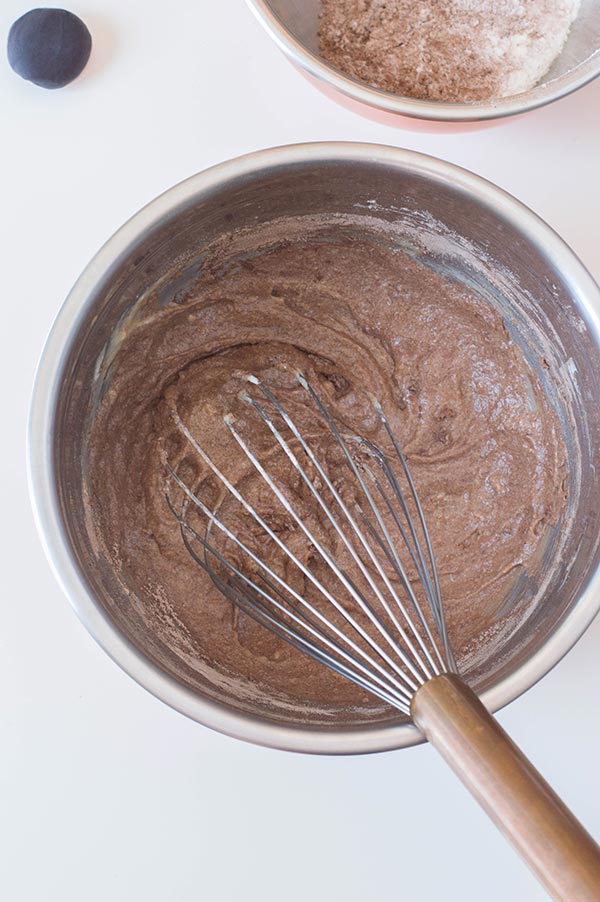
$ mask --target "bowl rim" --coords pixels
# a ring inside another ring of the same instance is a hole
[[[469,103],[450,103],[420,100],[396,94],[376,88],[341,71],[310,50],[290,32],[267,0],[246,0],[247,5],[272,39],[290,60],[318,81],[335,89],[348,98],[384,112],[426,121],[456,123],[479,122],[500,119],[524,113],[551,103],[579,89],[600,75],[600,48],[584,61],[555,79],[520,94],[494,100]]]
[[[27,469],[29,490],[37,529],[52,571],[82,623],[97,642],[122,669],[156,697],[192,719],[225,734],[260,745],[296,752],[323,754],[361,754],[410,746],[424,740],[412,724],[391,725],[379,728],[323,729],[276,724],[264,718],[239,713],[216,701],[202,697],[163,671],[120,632],[96,599],[75,558],[60,511],[54,467],[54,420],[64,369],[79,329],[101,288],[146,234],[203,197],[242,177],[251,177],[268,169],[334,162],[360,162],[414,173],[474,196],[520,231],[557,266],[600,348],[600,288],[570,248],[545,222],[511,195],[475,174],[431,156],[395,147],[360,143],[332,142],[289,145],[258,151],[212,166],[167,190],[137,212],[105,243],[85,268],[59,310],[46,341],[35,376],[27,430]],[[494,712],[522,694],[557,664],[584,632],[600,608],[600,567],[596,569],[570,612],[539,651],[508,676],[482,694],[482,702]]]

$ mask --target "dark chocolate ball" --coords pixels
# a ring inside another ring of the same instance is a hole
[[[63,87],[75,79],[83,70],[90,56],[92,41],[90,33],[83,21],[67,10],[54,8],[38,8],[29,11],[15,21],[9,32],[7,48],[9,62],[14,71],[24,78],[42,87],[51,89]]]

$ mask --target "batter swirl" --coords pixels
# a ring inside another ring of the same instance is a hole
[[[262,491],[247,462],[233,448],[221,418],[232,408],[240,419],[247,416],[238,400],[240,372],[251,372],[276,389],[306,434],[318,441],[313,408],[303,400],[284,364],[302,369],[344,426],[378,443],[381,427],[364,392],[372,392],[381,402],[407,458],[422,501],[436,555],[450,634],[458,656],[488,628],[519,574],[535,557],[564,507],[563,473],[565,454],[558,421],[534,373],[509,338],[500,315],[484,300],[439,276],[408,255],[367,237],[341,233],[328,239],[289,241],[224,267],[205,267],[189,290],[146,307],[127,332],[112,363],[106,389],[95,416],[89,442],[89,510],[98,543],[139,605],[169,605],[199,656],[211,660],[222,672],[266,689],[272,696],[325,706],[376,705],[364,692],[322,668],[232,609],[188,555],[165,499],[164,452],[189,480],[211,492],[210,480],[172,422],[174,408],[214,459],[252,501]]]

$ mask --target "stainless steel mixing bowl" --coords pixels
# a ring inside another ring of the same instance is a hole
[[[319,51],[318,26],[320,0],[246,0],[249,6],[270,36],[291,61],[316,82],[327,93],[359,112],[370,115],[369,110],[386,114],[384,121],[393,121],[393,114],[417,119],[451,123],[484,121],[519,114],[559,99],[589,82],[600,73],[600,0],[583,0],[579,15],[572,28],[564,49],[543,80],[530,91],[498,100],[473,103],[447,103],[424,101],[396,95],[372,87],[343,73],[322,58]]]
[[[98,365],[125,315],[150,290],[169,283],[180,289],[197,274],[208,242],[236,228],[264,233],[265,225],[278,217],[312,215],[372,217],[398,231],[398,242],[430,266],[475,288],[501,308],[515,340],[520,342],[556,404],[569,450],[569,510],[550,538],[541,567],[546,585],[521,579],[499,613],[517,612],[512,628],[468,667],[468,677],[490,709],[498,709],[532,685],[568,651],[591,621],[600,604],[600,536],[598,518],[600,491],[600,290],[576,257],[552,230],[513,198],[477,176],[436,159],[399,149],[359,144],[312,144],[268,150],[222,164],[179,184],[143,208],[101,249],[80,277],[55,321],[40,362],[31,407],[29,433],[29,477],[38,527],[53,570],[83,623],[112,658],[137,681],[168,704],[204,724],[240,738],[285,749],[319,753],[357,753],[395,748],[416,743],[420,737],[413,725],[398,722],[394,711],[370,723],[352,711],[332,725],[308,712],[291,716],[262,698],[244,697],[214,672],[184,660],[175,642],[165,644],[116,579],[110,567],[95,550],[86,526],[82,502],[87,418],[96,398]]]

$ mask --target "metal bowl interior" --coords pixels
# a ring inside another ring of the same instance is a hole
[[[388,223],[405,249],[414,249],[428,266],[481,292],[501,309],[510,330],[545,383],[559,414],[570,455],[568,512],[549,538],[538,578],[522,578],[500,612],[516,615],[468,666],[467,677],[490,708],[496,709],[522,693],[553,666],[585,630],[600,604],[600,536],[597,499],[600,489],[600,297],[599,288],[563,242],[531,212],[497,188],[463,170],[416,153],[368,145],[299,145],[253,154],[208,170],[171,189],[137,214],[96,255],[68,297],[51,332],[38,371],[30,415],[29,476],[38,525],[51,565],[81,620],[114,660],[157,697],[203,724],[253,742],[303,752],[358,753],[402,747],[420,741],[412,724],[399,722],[393,711],[368,720],[351,710],[333,723],[313,712],[293,713],[272,706],[262,694],[241,693],[214,668],[182,658],[176,642],[168,643],[156,633],[152,617],[138,610],[94,547],[85,520],[82,502],[87,421],[94,406],[98,367],[125,315],[152,288],[174,282],[181,288],[196,273],[208,243],[236,227],[260,233],[278,217],[359,215]]]
[[[248,4],[266,30],[288,57],[297,65],[336,93],[371,108],[414,118],[442,122],[472,122],[499,118],[519,114],[551,102],[575,90],[595,78],[600,72],[600,3],[596,0],[582,0],[580,12],[572,28],[564,48],[543,80],[528,92],[497,100],[472,103],[446,103],[417,100],[389,93],[372,87],[343,73],[320,56],[318,35],[320,0],[247,0]]]

